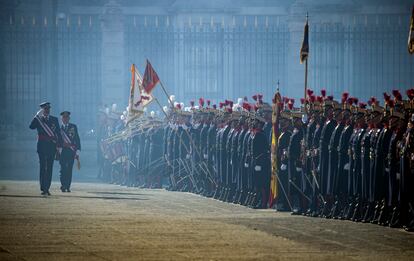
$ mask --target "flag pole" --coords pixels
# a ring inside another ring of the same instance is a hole
[[[167,97],[168,100],[172,108],[174,108],[174,105],[171,100],[170,97],[165,88],[164,85],[163,85],[161,80],[159,80],[160,85],[162,88],[162,89]]]
[[[304,97],[304,110],[306,114],[308,113],[307,108],[307,98],[306,100],[307,95],[307,91],[308,73],[308,61],[309,55],[310,54],[308,54],[305,61],[305,74]],[[308,22],[308,13],[306,13],[306,23],[309,27]],[[309,30],[308,33],[309,35]],[[309,53],[309,49],[308,52]],[[309,39],[308,40],[309,42]]]

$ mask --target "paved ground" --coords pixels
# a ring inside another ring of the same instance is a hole
[[[0,181],[0,260],[192,260],[196,259],[219,260],[277,260],[286,259],[341,260],[360,259],[379,260],[414,259],[414,235],[397,229],[391,229],[369,224],[293,216],[268,210],[253,210],[240,206],[220,202],[191,194],[158,190],[142,190],[103,184],[83,183],[74,184],[72,193],[62,193],[57,190],[58,184],[53,184],[52,196],[46,198],[39,195],[37,182]]]

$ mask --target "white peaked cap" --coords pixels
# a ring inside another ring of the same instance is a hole
[[[175,95],[170,95],[170,100],[173,104],[175,101]]]
[[[166,106],[164,106],[163,109],[164,112],[167,112],[168,111],[168,107]]]
[[[116,111],[117,107],[117,104],[115,103],[113,104],[112,105],[112,111]]]
[[[237,104],[241,106],[243,103],[243,98],[239,98],[238,97]]]
[[[105,113],[108,114],[109,114],[110,110],[109,108],[105,108]]]
[[[155,116],[155,112],[153,111],[151,111],[150,114],[151,117],[154,117]]]
[[[120,118],[121,120],[125,120],[125,115],[121,115]]]

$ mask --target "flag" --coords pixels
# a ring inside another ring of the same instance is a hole
[[[150,94],[155,87],[159,82],[160,81],[158,76],[154,69],[148,59],[147,62],[146,67],[145,69],[143,81],[142,85],[145,91],[149,94]]]
[[[307,60],[309,52],[309,31],[308,20],[307,18],[306,23],[304,29],[304,36],[302,44],[300,51],[300,62],[301,64],[305,61]]]
[[[280,105],[282,101],[279,91],[277,91],[274,96],[272,110],[272,130],[271,153],[271,175],[270,190],[269,203],[269,207],[273,206],[278,196],[278,164],[277,159],[278,145],[278,141],[280,134],[279,124],[281,107]]]
[[[143,114],[143,109],[153,101],[153,96],[147,93],[143,87],[143,81],[142,77],[137,69],[133,63],[131,66],[131,80],[130,93],[128,111],[127,123]]]
[[[412,8],[412,13],[410,21],[410,26],[408,42],[408,50],[410,54],[414,54],[414,4]]]

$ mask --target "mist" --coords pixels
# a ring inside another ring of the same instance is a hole
[[[344,90],[364,101],[373,96],[381,98],[383,92],[399,89],[403,92],[414,85],[414,57],[407,54],[407,42],[410,14],[410,1],[349,1],[237,0],[215,1],[166,0],[148,1],[118,0],[103,1],[61,0],[13,1],[1,0],[0,5],[0,103],[3,107],[0,111],[0,178],[23,179],[37,179],[36,133],[27,127],[43,101],[51,101],[52,115],[58,116],[61,111],[67,110],[72,113],[72,121],[78,125],[83,146],[82,155],[82,170],[73,179],[93,179],[96,175],[98,111],[115,103],[121,112],[127,106],[131,78],[130,67],[134,63],[143,75],[147,58],[151,62],[167,92],[186,104],[201,97],[217,103],[225,99],[235,99],[260,93],[264,95],[264,100],[270,103],[272,96],[278,87],[283,95],[299,100],[303,95],[305,66],[299,63],[299,54],[307,12],[309,19],[309,87],[316,92],[324,88],[338,99]],[[168,102],[165,95],[158,85],[154,93],[163,106]],[[159,107],[154,103],[147,110],[160,111]]]

